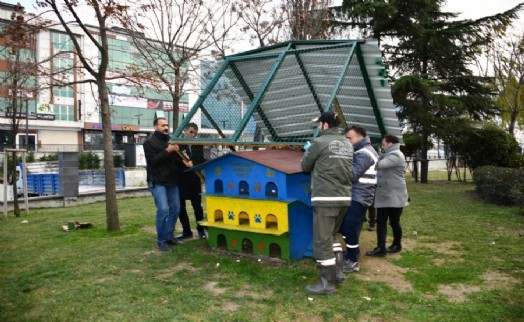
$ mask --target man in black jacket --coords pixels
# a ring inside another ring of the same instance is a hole
[[[169,144],[169,126],[166,118],[156,118],[153,124],[155,131],[143,144],[147,168],[147,181],[148,187],[154,198],[155,204],[157,209],[156,216],[157,243],[160,251],[167,251],[171,250],[171,246],[176,245],[177,241],[174,237],[174,229],[180,210],[179,187],[179,182],[183,170],[186,166],[190,167],[193,163],[183,161],[181,157],[176,153],[179,151],[179,146],[175,144]]]
[[[176,238],[179,239],[192,238],[193,236],[187,211],[185,201],[190,200],[197,223],[197,228],[198,234],[200,239],[206,239],[207,237],[204,228],[198,224],[198,223],[204,219],[204,212],[201,204],[202,200],[201,194],[202,190],[202,183],[199,175],[195,172],[184,172],[182,176],[182,181],[184,182],[180,187],[180,193],[181,205],[179,219],[184,231]],[[192,161],[195,166],[204,162],[203,145],[186,145],[180,147],[184,154]],[[184,137],[189,138],[195,138],[198,134],[198,125],[192,122],[191,121],[184,130]]]

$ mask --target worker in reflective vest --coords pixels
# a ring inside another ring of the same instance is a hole
[[[354,153],[353,157],[352,174],[352,197],[350,207],[346,213],[342,224],[341,231],[346,243],[345,260],[343,266],[343,273],[356,272],[360,270],[358,259],[360,255],[359,238],[367,209],[372,205],[377,182],[375,166],[379,156],[372,146],[365,128],[355,125],[346,130],[346,137],[353,146]]]

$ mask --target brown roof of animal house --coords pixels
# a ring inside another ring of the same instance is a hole
[[[299,173],[302,172],[300,162],[304,154],[302,151],[287,149],[271,149],[267,150],[243,151],[232,152],[232,154],[252,161],[271,168],[284,173],[289,174]]]

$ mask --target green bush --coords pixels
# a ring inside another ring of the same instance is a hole
[[[113,157],[113,164],[115,168],[119,168],[123,166],[123,159],[121,155],[119,154],[114,154]]]
[[[482,198],[493,203],[503,205],[516,205],[524,208],[524,168],[505,168],[490,166],[483,166],[475,169],[473,173],[473,179],[475,184],[475,188]]]
[[[483,166],[493,166],[500,167],[517,168],[521,166],[523,161],[518,142],[506,131],[497,127],[496,125],[487,123],[480,129],[474,127],[461,129],[460,131],[454,132],[454,135],[446,138],[446,145],[453,151],[459,154],[466,162],[469,168],[474,169]]]
[[[86,169],[99,169],[100,167],[100,159],[98,155],[96,153],[92,152],[80,152],[79,157],[79,168],[83,170]]]
[[[40,156],[39,161],[57,161],[58,159],[58,153],[52,153],[50,154],[43,154],[45,155],[41,157]]]

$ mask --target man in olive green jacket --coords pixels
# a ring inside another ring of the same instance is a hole
[[[312,172],[311,185],[311,200],[314,208],[313,221],[313,229],[314,257],[320,269],[320,283],[306,286],[306,291],[316,294],[328,294],[336,291],[335,282],[343,280],[343,272],[338,280],[336,265],[337,261],[335,253],[343,251],[340,243],[335,242],[335,234],[339,231],[345,213],[351,201],[351,175],[353,151],[351,146],[344,136],[340,134],[340,121],[338,115],[333,112],[325,112],[314,122],[319,122],[321,133],[306,151],[301,163],[302,170],[306,172]]]

